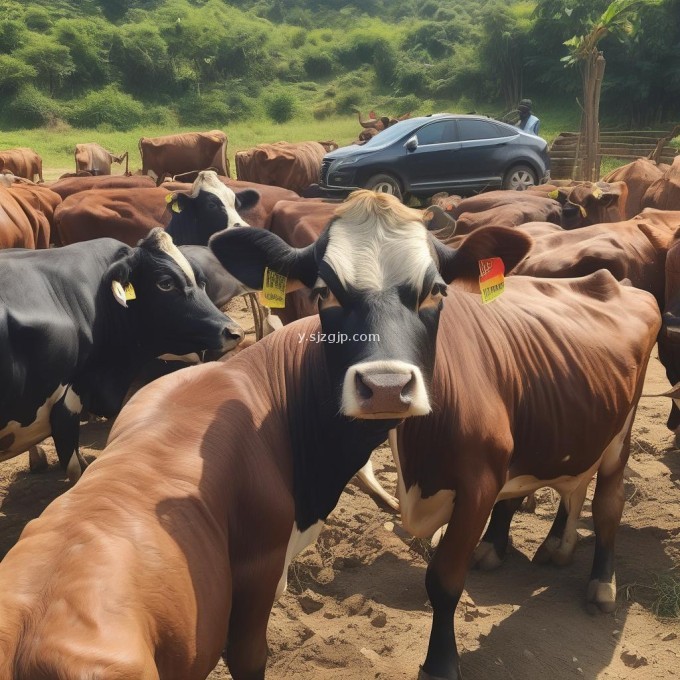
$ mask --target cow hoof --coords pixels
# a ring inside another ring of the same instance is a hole
[[[445,677],[443,676],[432,675],[428,673],[421,667],[419,671],[418,678],[417,680],[461,680],[461,676],[459,667],[453,675]]]
[[[616,607],[616,581],[614,577],[611,583],[607,582],[602,582],[596,579],[591,580],[588,585],[587,596],[587,604],[589,613],[594,614],[599,612],[606,613],[610,613],[614,611]]]
[[[521,505],[520,510],[522,512],[531,513],[535,513],[537,506],[537,501],[535,493],[531,493],[524,499]]]
[[[489,542],[480,542],[473,554],[473,565],[477,568],[484,571],[488,571],[496,569],[502,565],[502,559],[497,553],[494,545]]]
[[[48,466],[48,462],[46,454],[43,448],[39,446],[32,446],[29,450],[29,468],[31,473],[37,473],[46,470]]]
[[[535,564],[552,564],[556,566],[566,566],[572,562],[574,550],[570,547],[564,547],[560,538],[553,536],[549,536],[539,547],[532,560]]]

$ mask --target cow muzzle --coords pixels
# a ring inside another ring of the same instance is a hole
[[[232,350],[242,342],[245,336],[244,330],[236,323],[232,323],[225,326],[222,332],[222,345],[221,349],[223,353]]]
[[[344,380],[341,411],[345,416],[367,419],[381,419],[404,418],[416,415],[424,415],[430,412],[430,404],[420,368],[408,363],[399,361],[376,361],[357,364],[348,369]]]

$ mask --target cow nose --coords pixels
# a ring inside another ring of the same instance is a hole
[[[222,334],[223,340],[222,347],[223,351],[228,351],[239,345],[243,340],[245,336],[243,329],[238,324],[229,324],[223,328]]]
[[[355,375],[355,385],[356,393],[363,411],[370,413],[401,413],[407,411],[411,405],[416,382],[415,374],[413,372],[383,373],[365,372],[357,371]]]

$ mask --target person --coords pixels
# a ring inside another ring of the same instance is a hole
[[[520,118],[520,120],[517,127],[526,132],[538,135],[540,126],[540,119],[531,113],[532,101],[529,99],[522,99],[519,103],[518,107]]]

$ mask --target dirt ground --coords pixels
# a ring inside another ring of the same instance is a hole
[[[680,453],[664,425],[670,402],[660,398],[642,399],[634,427],[634,442],[626,489],[627,502],[618,538],[618,607],[614,614],[590,616],[585,609],[585,594],[594,544],[589,497],[579,526],[580,542],[572,565],[561,568],[532,565],[531,557],[547,533],[558,502],[549,490],[540,491],[537,514],[519,513],[512,526],[514,545],[502,567],[494,572],[471,572],[455,620],[465,680],[533,680],[579,678],[637,678],[641,680],[680,677],[680,621],[655,617],[656,582],[670,572],[680,577]],[[291,567],[288,591],[274,607],[268,630],[271,652],[267,676],[272,679],[415,680],[426,651],[431,613],[424,586],[425,550],[402,533],[397,516],[378,505],[353,482],[347,488],[316,545],[303,553]],[[27,453],[0,465],[0,558],[14,545],[24,525],[69,486],[57,466],[51,440],[47,441],[51,467],[45,474],[29,475]],[[81,440],[85,457],[97,457],[104,445],[109,425],[101,422],[82,425]],[[387,447],[374,453],[376,473],[387,488],[394,488],[396,473]],[[645,392],[660,392],[668,387],[655,350],[648,372]],[[209,680],[223,680],[230,677],[221,661]]]

